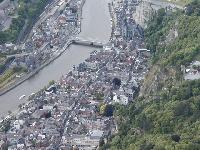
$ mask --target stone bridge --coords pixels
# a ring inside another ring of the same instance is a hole
[[[76,39],[72,39],[71,42],[73,44],[87,46],[98,47],[102,48],[105,44],[105,43],[98,41],[92,41],[78,38],[74,38]]]

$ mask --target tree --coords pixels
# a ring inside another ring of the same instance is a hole
[[[15,66],[14,68],[13,66],[13,71],[16,72],[20,72],[22,69],[23,68],[19,66]]]
[[[10,115],[13,113],[9,110],[8,113]]]
[[[193,88],[192,91],[193,95],[196,96],[200,94],[200,92],[199,88]]]
[[[104,114],[106,105],[105,104],[101,104],[103,105],[100,105],[100,114],[104,115],[102,114]]]
[[[56,83],[54,82],[56,81],[52,80],[50,81],[49,82],[49,86],[54,85]]]
[[[97,100],[103,100],[104,98],[104,94],[102,93],[97,92],[99,93],[95,93],[95,96]]]
[[[136,122],[137,126],[146,131],[149,131],[151,128],[152,124],[149,118],[144,114],[140,114],[136,120]]]
[[[99,142],[99,146],[102,147],[105,143],[103,138],[101,138]]]
[[[176,142],[179,142],[180,140],[180,136],[176,134],[175,134],[171,136],[171,139]]]
[[[112,105],[108,104],[104,104],[100,106],[100,114],[101,114],[108,117],[113,116],[113,113],[114,109]]]
[[[175,117],[176,116],[186,116],[184,117],[189,116],[192,114],[192,110],[190,104],[187,102],[181,102],[177,104],[174,110]]]
[[[153,149],[155,145],[151,143],[147,143],[146,141],[140,146],[140,150],[149,150]]]
[[[4,120],[1,125],[1,130],[6,133],[10,128],[11,126],[10,127],[11,121],[9,120]]]
[[[18,107],[20,109],[22,109],[22,104],[19,104]]]
[[[121,80],[117,78],[114,78],[113,81],[113,85],[115,89],[120,87],[121,85]]]

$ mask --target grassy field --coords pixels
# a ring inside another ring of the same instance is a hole
[[[0,88],[4,87],[6,85],[14,79],[16,75],[12,69],[8,69],[10,70],[7,70],[4,74],[0,76]]]
[[[4,87],[8,86],[13,83],[17,80],[16,76],[17,74],[26,73],[26,70],[22,68],[13,69],[15,68],[6,70],[4,74],[2,75],[0,75],[0,89],[4,88]]]

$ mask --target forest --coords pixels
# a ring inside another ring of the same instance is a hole
[[[162,80],[162,84],[159,89],[153,92],[153,96],[148,93],[136,98],[132,103],[127,106],[115,105],[114,115],[118,124],[118,133],[108,139],[108,143],[101,146],[101,150],[108,148],[112,150],[152,150],[199,150],[200,148],[200,80],[184,80],[181,70],[181,65],[187,65],[195,60],[200,61],[200,16],[199,10],[200,10],[200,1],[193,1],[192,3],[188,4],[185,10],[178,10],[175,12],[167,11],[164,9],[160,9],[149,22],[145,33],[146,45],[152,52],[151,68],[149,74],[154,71],[154,75],[164,74],[166,76]],[[173,69],[175,72],[179,77],[173,76],[175,77],[170,76],[166,73]],[[150,88],[150,84],[144,84],[145,88]],[[158,71],[152,70],[159,67]],[[147,76],[145,80],[148,80],[149,76]],[[151,81],[152,83],[157,81]]]

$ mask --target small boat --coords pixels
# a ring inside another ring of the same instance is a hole
[[[23,95],[19,97],[19,101],[20,100],[26,97],[26,95]]]

